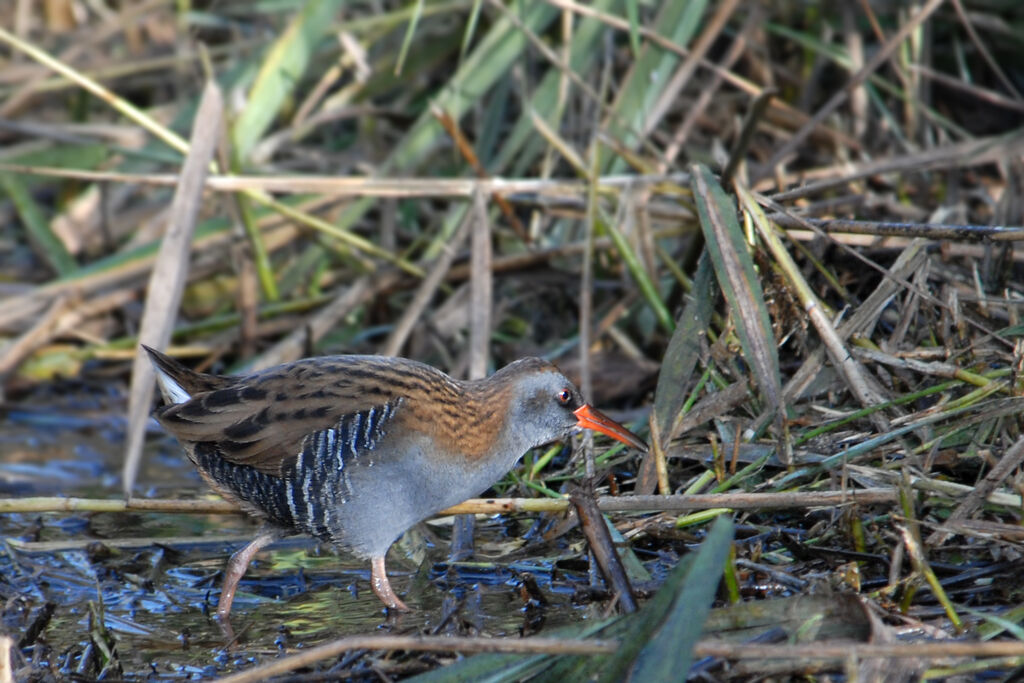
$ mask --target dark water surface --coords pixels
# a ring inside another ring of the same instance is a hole
[[[4,599],[3,630],[24,646],[14,668],[31,681],[65,677],[186,678],[215,676],[344,635],[382,633],[445,633],[503,635],[531,633],[585,619],[593,608],[574,606],[573,593],[587,583],[576,544],[534,542],[527,551],[519,547],[533,520],[479,519],[475,562],[446,565],[450,524],[441,519],[407,535],[389,554],[388,568],[396,590],[415,611],[389,619],[370,587],[368,563],[301,537],[286,539],[259,554],[242,583],[234,604],[232,623],[240,641],[236,649],[226,652],[224,638],[211,616],[217,601],[226,558],[252,538],[257,526],[243,516],[145,513],[12,513],[0,515],[0,597]],[[0,497],[40,496],[121,498],[122,407],[114,398],[90,396],[55,406],[18,405],[0,412]],[[153,423],[137,490],[144,497],[200,498],[211,495],[175,443]],[[529,600],[520,589],[526,576],[536,581],[547,606]],[[103,647],[114,647],[115,661],[106,659]]]

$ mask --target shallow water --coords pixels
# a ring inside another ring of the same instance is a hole
[[[116,646],[115,659],[124,677],[208,677],[251,666],[253,662],[346,635],[386,632],[517,635],[580,621],[598,609],[573,605],[573,594],[587,584],[577,541],[535,542],[524,548],[521,539],[531,520],[478,519],[474,562],[446,564],[448,521],[434,519],[427,529],[408,534],[389,554],[388,567],[395,588],[414,612],[389,617],[370,588],[368,563],[301,537],[286,539],[261,552],[243,580],[233,608],[232,623],[240,642],[229,653],[220,629],[212,618],[227,557],[253,537],[257,525],[239,515],[133,513],[19,513],[0,515],[0,595],[7,604],[2,618],[6,633],[33,643],[21,649],[20,673],[95,676],[118,672],[101,654],[104,640]],[[119,497],[123,437],[120,406],[107,397],[90,396],[55,407],[22,406],[0,414],[0,495],[7,497],[44,496]],[[173,440],[163,435],[153,423],[137,490],[144,496],[194,498],[211,495]],[[535,580],[547,605],[540,605],[520,591],[525,576]]]

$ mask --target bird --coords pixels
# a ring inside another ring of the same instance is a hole
[[[143,345],[153,365],[164,402],[153,416],[179,443],[208,486],[264,522],[255,539],[229,559],[216,612],[218,619],[227,622],[237,587],[257,551],[285,535],[301,532],[370,560],[372,589],[387,609],[409,611],[390,585],[385,566],[386,551],[407,529],[440,511],[484,491],[506,474],[529,449],[564,439],[582,429],[595,430],[645,452],[648,448],[641,438],[584,402],[578,389],[550,362],[537,358],[521,358],[482,380],[460,381],[427,364],[403,358],[366,355],[340,355],[309,358],[234,377],[198,373],[165,354]]]

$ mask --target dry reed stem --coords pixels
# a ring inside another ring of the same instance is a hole
[[[443,244],[439,254],[416,289],[415,294],[393,326],[380,351],[381,355],[388,356],[401,355],[401,351],[417,323],[430,303],[444,279],[449,274],[453,262],[464,245],[474,218],[473,212],[467,212],[451,239]]]
[[[221,683],[252,683],[314,664],[319,661],[334,658],[345,652],[362,649],[395,651],[401,650],[431,652],[548,654],[553,655],[586,654],[604,654],[614,652],[620,645],[619,641],[546,638],[531,638],[519,639],[479,637],[473,638],[456,638],[445,636],[374,636],[350,636],[333,641],[221,679]]]
[[[873,56],[859,71],[852,76],[842,89],[837,92],[795,133],[779,148],[765,164],[765,171],[759,176],[753,176],[752,181],[755,185],[759,180],[768,175],[802,144],[806,141],[811,132],[847,100],[848,96],[889,59],[913,31],[917,30],[928,17],[943,4],[944,0],[930,0],[901,24],[899,29]]]
[[[872,505],[898,502],[898,488],[870,488],[841,491],[764,493],[728,493],[692,495],[600,496],[597,500],[599,508],[605,512],[654,512],[703,510],[711,508],[756,509],[810,508],[854,504]],[[35,498],[0,498],[0,513],[27,513],[84,511],[99,512],[152,511],[203,514],[233,514],[243,512],[228,501],[187,501],[172,499],[97,499],[39,497]],[[560,512],[569,509],[569,501],[563,498],[492,498],[488,499],[471,499],[440,512],[438,516],[461,514],[492,514],[518,512]]]
[[[443,636],[350,636],[220,679],[224,683],[250,683],[303,668],[352,650],[416,651],[472,653],[491,652],[539,655],[594,655],[615,653],[621,646],[620,641],[610,640],[539,638],[508,639],[478,637],[474,638],[458,638]],[[694,657],[714,657],[733,660],[861,660],[875,658],[905,659],[910,658],[941,660],[970,657],[1024,657],[1024,643],[1007,641],[988,642],[970,641],[911,642],[889,644],[827,643],[758,645],[701,639],[694,648]]]
[[[139,329],[139,342],[157,349],[164,349],[170,341],[189,271],[189,255],[203,194],[202,189],[217,147],[222,129],[223,99],[218,86],[209,81],[203,92],[193,125],[193,132],[168,216],[168,224],[148,283],[146,300]],[[145,425],[151,409],[155,372],[147,356],[141,348],[137,348],[132,368],[132,377],[129,395],[125,458],[122,474],[124,491],[129,497],[134,486],[144,443]]]

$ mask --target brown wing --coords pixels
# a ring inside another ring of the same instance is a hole
[[[279,475],[286,464],[298,456],[306,438],[322,431],[334,428],[351,416],[374,411],[401,412],[399,405],[406,397],[421,394],[428,384],[434,392],[441,386],[456,390],[459,386],[438,370],[411,361],[370,356],[337,356],[303,360],[232,380],[230,385],[194,395],[190,401],[160,408],[155,415],[163,426],[181,441],[212,443],[225,460],[239,465],[248,465],[268,474]]]

